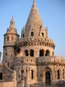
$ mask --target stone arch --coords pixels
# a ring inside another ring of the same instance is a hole
[[[48,67],[46,67],[45,70],[45,83],[46,85],[50,85],[51,84],[52,76],[52,72],[50,68]]]
[[[4,73],[0,72],[0,80],[4,79],[3,78],[3,74]]]
[[[44,37],[44,33],[42,31],[41,35],[42,33],[42,37]]]
[[[31,70],[31,79],[34,79],[34,70]]]
[[[40,49],[39,54],[39,56],[44,56],[44,50],[42,49]]]
[[[45,56],[50,56],[50,51],[48,50],[46,50],[46,52]]]
[[[32,36],[34,36],[34,32],[32,30],[31,35]]]
[[[61,73],[60,69],[57,69],[57,79],[60,79],[60,75]]]
[[[34,50],[32,48],[30,51],[30,56],[33,57],[34,55]]]
[[[28,50],[26,48],[25,52],[25,56],[28,56]]]

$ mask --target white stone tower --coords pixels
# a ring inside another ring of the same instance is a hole
[[[48,35],[47,28],[45,28],[40,16],[36,5],[36,0],[33,0],[33,3],[29,16],[25,26],[22,32],[22,36],[21,34],[22,38],[21,36],[22,40],[22,44],[25,45],[25,49],[24,46],[22,48],[24,49],[25,53],[26,56],[33,56],[33,52],[34,54],[35,52],[34,57],[45,56],[50,56],[54,55],[54,51],[55,45],[53,41],[54,40],[49,39]],[[32,52],[32,55],[31,54]]]
[[[12,63],[15,55],[14,48],[15,44],[19,41],[19,34],[18,36],[17,31],[14,24],[15,24],[13,17],[12,20],[10,22],[10,26],[7,30],[6,34],[4,34],[4,40],[3,53],[3,59],[4,57],[3,62],[9,64],[7,65],[12,66],[10,65],[14,63]]]

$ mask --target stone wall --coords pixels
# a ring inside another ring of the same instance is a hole
[[[0,82],[0,87],[16,87],[16,82],[12,81],[13,82]]]

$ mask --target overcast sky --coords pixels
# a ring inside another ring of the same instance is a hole
[[[49,38],[53,39],[56,45],[55,51],[55,55],[60,56],[61,56],[65,57],[65,0],[37,0],[37,5],[40,15],[41,18],[45,27],[48,27],[48,32]],[[0,51],[3,51],[3,36],[6,32],[6,31],[10,24],[10,21],[13,15],[15,22],[15,27],[16,27],[19,34],[21,35],[21,30],[23,26],[25,26],[29,13],[30,12],[33,1],[34,0],[0,0]]]

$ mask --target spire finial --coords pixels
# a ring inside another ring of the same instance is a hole
[[[13,16],[12,17],[12,18],[10,22],[10,27],[13,28],[14,28],[14,24],[15,24]]]
[[[36,0],[33,0],[33,5],[36,5]]]
[[[13,15],[11,21],[14,21],[14,18]]]

